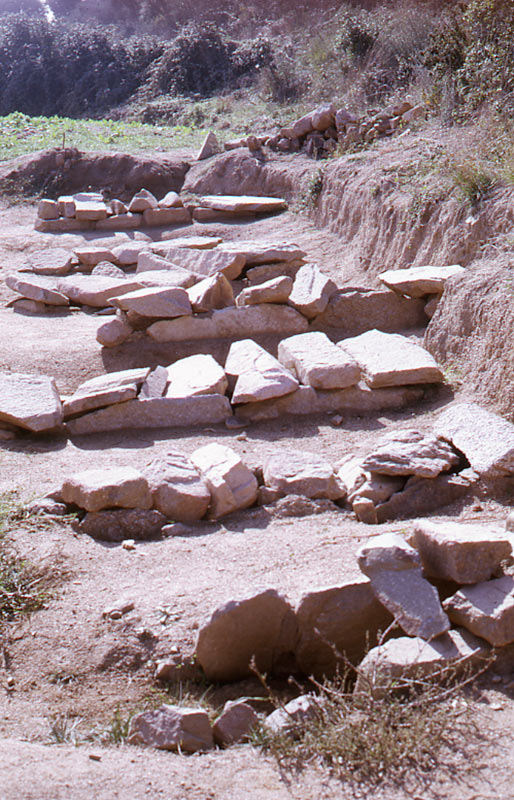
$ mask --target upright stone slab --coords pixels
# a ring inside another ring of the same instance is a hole
[[[337,389],[357,384],[360,379],[360,369],[354,359],[330,341],[326,334],[319,332],[309,332],[284,339],[278,345],[278,358],[281,363],[295,374],[302,383],[317,389]]]
[[[296,657],[300,670],[306,675],[312,675],[319,680],[325,678],[333,678],[339,669],[343,673],[347,666],[347,661],[356,666],[364,657],[368,649],[374,646],[379,632],[385,631],[393,621],[392,616],[376,598],[367,579],[359,580],[308,592],[301,599],[296,610],[298,625],[298,642],[296,648]]]
[[[235,305],[234,293],[231,285],[223,273],[218,273],[213,276],[200,281],[195,285],[188,289],[188,295],[194,313],[200,313]]]
[[[371,330],[356,337],[341,340],[337,345],[353,357],[360,367],[364,378],[371,388],[424,383],[437,383],[443,381],[443,374],[432,356],[424,348],[407,338],[398,334],[384,333],[377,330]]]
[[[304,496],[314,499],[326,498],[335,501],[346,497],[346,487],[337,477],[333,465],[320,455],[293,450],[280,450],[276,453],[267,457],[264,463],[263,470],[264,483],[269,488],[283,494],[292,494]]]
[[[226,374],[237,378],[232,397],[232,404],[244,403],[264,400],[289,394],[297,389],[298,381],[271,355],[251,339],[245,339],[233,343],[230,348],[225,367]]]
[[[198,161],[204,160],[212,157],[220,152],[220,147],[219,142],[213,131],[209,131],[206,135],[195,159]]]
[[[185,398],[200,395],[225,394],[228,387],[228,381],[224,370],[211,355],[203,354],[197,354],[179,360],[167,368],[169,384],[166,394],[167,397]]]
[[[438,522],[427,520],[417,520],[409,541],[420,554],[425,575],[462,584],[476,584],[490,579],[503,561],[512,556],[512,542],[505,531],[492,525],[454,522]]]
[[[196,648],[196,658],[208,681],[233,681],[240,680],[252,674],[250,665],[254,658],[259,671],[269,674],[278,668],[284,659],[290,659],[295,647],[296,635],[296,622],[293,610],[285,598],[271,588],[249,597],[231,600],[217,609],[206,624],[200,628]]]
[[[436,417],[434,428],[435,432],[452,442],[454,446],[464,453],[472,468],[485,480],[514,476],[514,426],[506,420],[474,403],[454,403]]]
[[[54,379],[46,376],[17,373],[9,373],[1,372],[0,377],[0,421],[10,423],[27,430],[38,433],[46,430],[50,430],[60,425],[63,420],[63,412],[60,397]]]
[[[257,498],[258,485],[255,477],[249,468],[244,465],[238,455],[232,449],[216,443],[212,443],[196,450],[191,457],[192,462],[201,473],[212,495],[209,516],[214,519],[221,517],[233,511],[251,506]]]
[[[371,586],[377,597],[396,619],[398,623],[409,636],[417,636],[428,640],[449,630],[450,623],[442,608],[436,589],[422,576],[420,555],[397,534],[384,534],[375,538],[361,548],[358,554],[359,567],[370,579]]]
[[[187,522],[202,519],[207,512],[211,498],[211,494],[205,482],[189,458],[180,453],[174,452],[168,452],[163,456],[155,458],[142,472],[147,480],[152,496],[153,506],[169,519],[174,521]]]
[[[388,270],[382,273],[377,277],[389,288],[402,294],[417,298],[433,294],[441,294],[448,278],[464,273],[465,269],[459,265],[449,266],[428,266],[412,267],[408,269],[394,270]]]
[[[324,311],[332,294],[337,291],[337,287],[335,283],[321,272],[316,265],[306,264],[298,270],[294,282],[293,288],[288,301],[291,306],[296,309],[309,319],[312,319]]]

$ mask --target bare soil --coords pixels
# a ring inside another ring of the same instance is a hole
[[[78,719],[83,733],[108,729],[118,710],[123,719],[132,711],[167,695],[152,677],[156,661],[174,651],[187,655],[193,648],[197,628],[219,604],[244,592],[273,587],[295,602],[304,592],[357,577],[356,550],[367,538],[387,530],[408,530],[409,521],[370,528],[343,511],[329,511],[303,518],[283,518],[263,507],[227,517],[218,523],[191,525],[183,535],[153,542],[138,543],[133,551],[76,534],[67,522],[23,523],[6,536],[27,561],[49,568],[57,584],[42,610],[8,628],[0,661],[0,793],[1,800],[79,800],[116,797],[221,800],[244,797],[254,800],[368,797],[400,800],[407,797],[476,800],[514,798],[511,785],[514,708],[509,659],[504,660],[501,675],[486,677],[467,700],[484,738],[478,751],[470,744],[415,786],[374,790],[339,783],[313,764],[301,773],[289,774],[249,745],[192,757],[101,743],[51,746],[51,723],[58,718]],[[348,417],[336,425],[331,417],[293,418],[252,426],[240,433],[218,428],[122,432],[67,440],[59,437],[24,437],[3,445],[0,454],[0,492],[16,491],[22,503],[48,492],[73,471],[104,465],[123,464],[142,467],[155,456],[174,448],[189,454],[197,446],[218,439],[230,444],[251,464],[260,464],[266,454],[280,448],[299,448],[325,455],[334,461],[369,449],[379,432],[402,427],[430,428],[433,413],[452,398],[447,388],[417,408],[372,418]],[[90,376],[143,363],[170,363],[169,353],[138,344],[102,353],[94,335],[100,318],[79,311],[45,316],[20,315],[5,307],[0,309],[0,369],[51,374],[65,395]],[[315,227],[305,215],[289,214],[247,224],[191,226],[176,233],[220,234],[224,239],[269,238],[295,241],[340,284],[361,279],[361,285],[374,285],[364,270],[342,271],[340,264],[348,261],[347,244],[335,234]],[[50,236],[33,232],[34,207],[0,208],[0,277],[23,265],[28,252],[47,246],[74,246],[99,237],[74,235]],[[473,499],[443,510],[437,518],[472,519],[502,523],[508,510],[493,500]],[[212,687],[210,701],[219,706],[228,698],[259,692],[256,683],[247,681],[238,686]],[[118,621],[105,621],[101,611],[126,595],[134,600],[135,610]],[[0,300],[5,304],[13,294],[0,282]]]

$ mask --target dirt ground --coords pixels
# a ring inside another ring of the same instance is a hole
[[[251,590],[276,587],[294,602],[305,592],[359,576],[355,553],[364,540],[386,530],[407,530],[411,522],[395,523],[369,528],[342,511],[330,511],[303,518],[283,518],[262,507],[233,515],[219,522],[191,526],[181,535],[158,541],[138,543],[132,551],[75,534],[68,523],[24,524],[9,533],[7,538],[29,562],[46,565],[54,575],[56,587],[42,610],[9,628],[0,662],[0,800],[58,800],[166,798],[170,800],[246,798],[267,800],[362,797],[473,800],[514,798],[511,782],[514,705],[509,662],[504,662],[501,673],[485,677],[468,700],[474,717],[485,736],[479,751],[455,753],[448,768],[430,774],[421,786],[367,791],[364,787],[343,785],[315,766],[292,776],[249,745],[192,757],[100,743],[50,745],[52,720],[65,717],[78,721],[84,733],[109,728],[118,710],[123,717],[164,691],[152,678],[155,662],[171,652],[191,653],[198,627],[220,603]],[[67,440],[59,437],[26,437],[3,444],[0,453],[0,493],[15,491],[24,503],[59,485],[70,472],[105,465],[141,466],[172,448],[188,453],[213,439],[226,442],[255,465],[276,448],[310,450],[335,460],[367,450],[380,432],[403,427],[430,428],[433,414],[453,396],[444,388],[419,407],[372,418],[346,417],[336,426],[331,415],[263,423],[235,432],[220,428],[122,432]],[[169,352],[138,344],[103,353],[94,336],[100,318],[81,312],[43,316],[21,315],[4,306],[13,294],[0,282],[0,369],[53,374],[62,394],[72,393],[82,381],[97,374],[142,364],[166,363]],[[176,232],[218,234],[225,239],[268,238],[295,241],[342,286],[349,279],[338,266],[343,249],[336,236],[315,228],[304,216],[287,213],[273,219],[238,225],[195,225]],[[57,245],[71,248],[94,236],[36,234],[33,229],[34,207],[0,208],[0,276],[23,266],[26,255],[36,249]],[[471,498],[436,517],[503,522],[508,509],[491,500]],[[220,705],[227,699],[251,693],[258,688],[250,681],[240,685],[215,688],[211,700]],[[131,597],[135,609],[119,621],[105,621],[101,611],[122,597]]]

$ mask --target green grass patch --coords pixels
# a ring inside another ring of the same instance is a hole
[[[64,117],[32,117],[16,112],[0,118],[0,162],[36,151],[50,148],[73,147],[83,151],[105,150],[130,152],[159,151],[168,151],[181,148],[195,148],[200,144],[206,133],[206,129],[185,125],[156,125],[116,120],[107,120],[72,119]]]

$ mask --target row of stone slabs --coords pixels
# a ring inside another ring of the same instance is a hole
[[[224,422],[232,418],[234,409],[240,419],[260,419],[284,413],[310,413],[354,404],[357,411],[363,411],[366,401],[370,410],[403,404],[419,397],[423,392],[415,386],[437,383],[443,380],[443,375],[432,356],[418,344],[403,336],[375,331],[369,331],[357,337],[346,339],[336,345],[322,332],[310,332],[285,339],[279,345],[279,358],[275,358],[252,339],[236,341],[231,345],[224,369],[210,354],[197,354],[178,361],[168,367],[146,368],[113,373],[93,379],[80,386],[72,397],[65,400],[64,409],[53,379],[42,376],[3,374],[0,383],[0,420],[37,432],[53,429],[60,425],[66,414],[68,432],[73,435],[112,430],[127,427],[160,427]],[[231,403],[225,393],[231,389]]]

